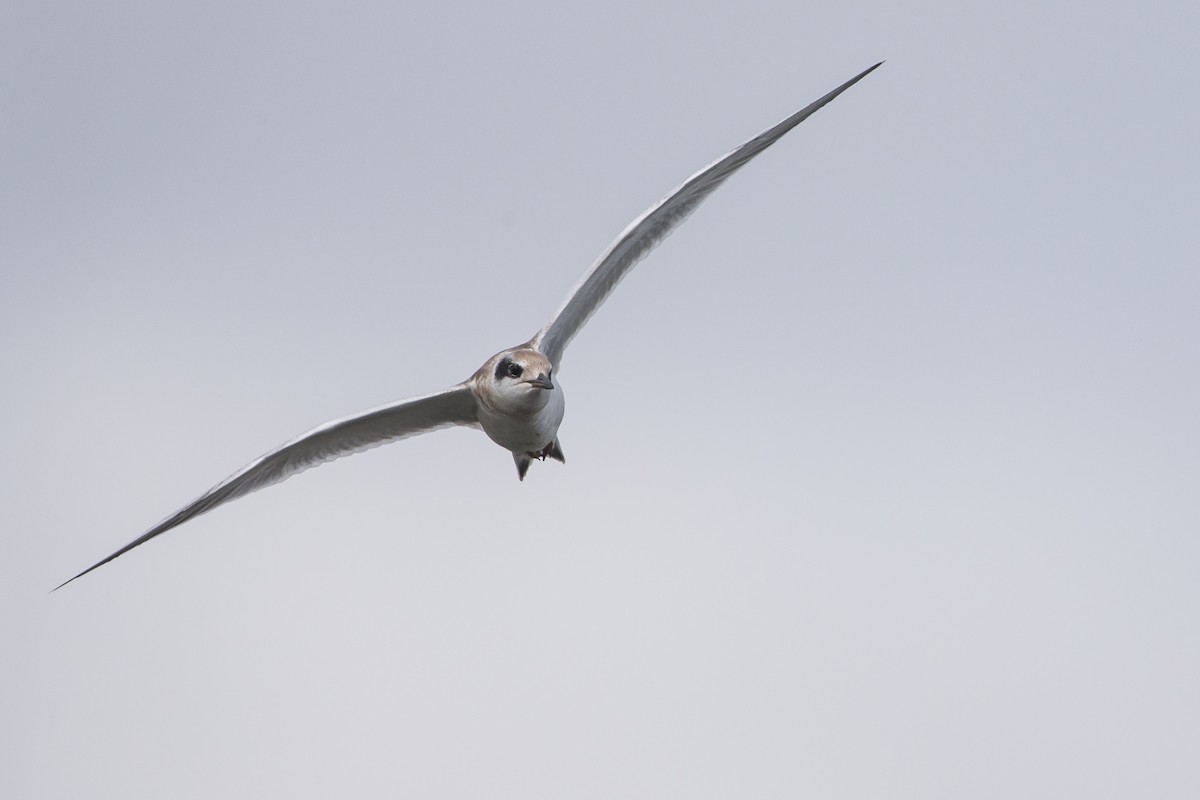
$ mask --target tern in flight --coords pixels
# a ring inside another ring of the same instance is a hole
[[[441,428],[460,425],[481,428],[491,440],[511,452],[522,481],[533,459],[566,460],[556,434],[564,414],[564,396],[556,373],[567,345],[630,270],[698,207],[725,180],[784,135],[879,66],[881,61],[688,178],[681,186],[644,212],[619,234],[577,284],[548,323],[527,342],[496,353],[465,381],[439,392],[400,401],[323,424],[258,458],[115,552],[56,587],[63,586],[153,538],[201,514],[328,461]]]

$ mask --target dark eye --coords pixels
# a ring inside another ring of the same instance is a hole
[[[507,370],[507,375],[512,378],[520,378],[524,371],[521,365],[514,363],[509,363]]]

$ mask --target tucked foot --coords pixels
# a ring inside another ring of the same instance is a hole
[[[541,454],[541,461],[548,457],[561,462],[565,464],[565,457],[557,438],[544,448]]]
[[[532,451],[521,453],[513,453],[514,461],[518,471],[519,479],[523,481],[530,465],[534,459],[542,461],[549,458],[565,463],[565,457],[557,440],[557,438],[540,451]]]

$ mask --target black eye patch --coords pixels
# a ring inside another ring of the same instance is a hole
[[[496,367],[495,376],[497,380],[501,379],[505,377],[518,378],[522,375],[524,371],[523,367],[512,361],[512,359],[506,356],[500,360]]]

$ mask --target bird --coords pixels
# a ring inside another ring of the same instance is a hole
[[[54,588],[54,592],[144,543],[208,511],[334,459],[443,428],[461,426],[480,428],[493,442],[512,453],[519,479],[523,481],[533,460],[566,462],[557,434],[565,411],[563,390],[556,374],[567,346],[626,275],[638,263],[733,174],[821,108],[883,64],[882,60],[705,167],[633,220],[598,257],[550,319],[529,341],[497,352],[464,381],[439,392],[408,398],[320,425],[257,458],[116,551]]]

